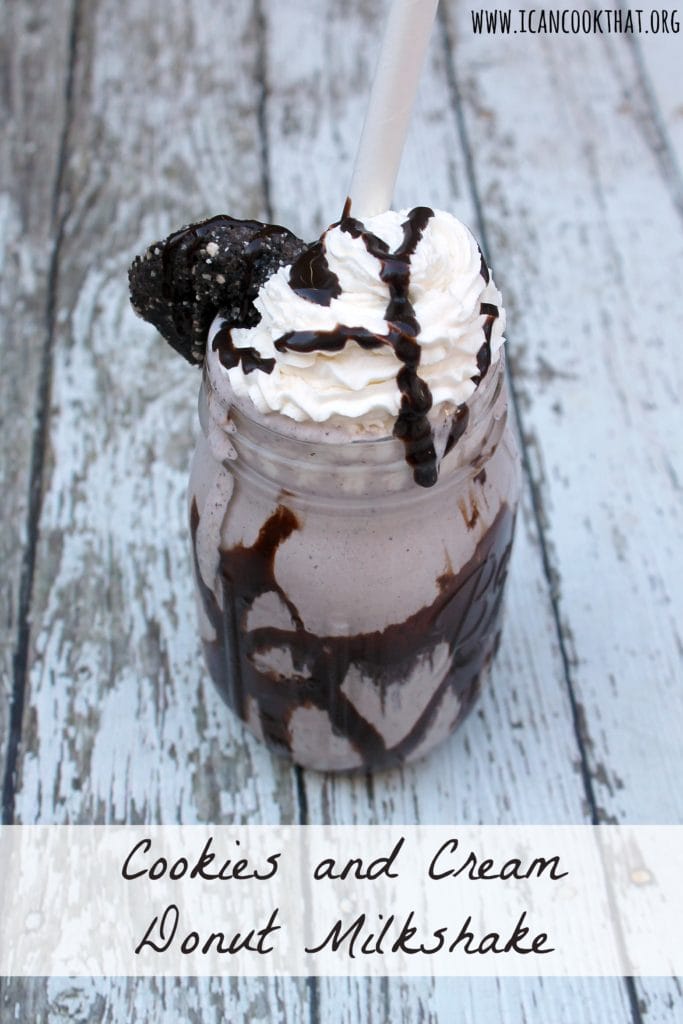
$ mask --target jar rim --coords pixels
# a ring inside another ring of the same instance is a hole
[[[238,425],[281,443],[286,443],[294,451],[315,446],[331,453],[338,449],[352,446],[357,450],[362,448],[387,449],[399,444],[402,451],[403,445],[394,435],[383,430],[373,434],[371,425],[361,433],[356,433],[360,425],[357,421],[340,419],[331,421],[298,421],[281,413],[270,411],[262,414],[250,400],[235,396],[227,374],[222,374],[219,362],[206,360],[204,366],[204,381],[209,397],[209,416],[228,433],[233,433]],[[497,399],[505,372],[505,352],[502,346],[494,356],[488,372],[469,398],[463,403],[440,402],[434,408],[430,418],[436,428],[451,420],[457,409],[467,405],[471,417],[485,416]]]

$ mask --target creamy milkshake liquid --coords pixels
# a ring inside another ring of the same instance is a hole
[[[154,305],[154,321],[177,348],[185,324],[193,326],[192,358],[205,364],[199,410],[202,428],[190,482],[190,521],[202,638],[211,675],[224,698],[256,735],[300,764],[319,769],[382,769],[419,756],[449,735],[467,712],[487,672],[499,639],[501,602],[512,537],[518,487],[518,460],[509,427],[502,350],[503,312],[487,267],[468,230],[448,214],[418,209],[382,215],[365,225],[347,216],[308,248],[281,229],[264,227],[241,246],[242,294],[251,292],[250,303],[201,302],[189,291],[168,317],[163,301]],[[172,237],[172,251],[192,254],[194,278],[226,276],[221,270],[202,274],[220,255],[221,240],[208,240],[202,225]],[[264,253],[277,264],[254,286],[254,262]],[[205,357],[196,340],[209,312],[218,313],[209,331]],[[166,242],[157,249],[166,281],[175,273]]]

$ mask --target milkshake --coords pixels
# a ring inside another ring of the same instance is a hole
[[[193,463],[188,497],[201,635],[211,676],[230,707],[268,746],[307,767],[334,770],[380,770],[422,755],[450,734],[472,706],[499,642],[502,595],[512,538],[518,489],[518,458],[508,424],[503,357],[504,311],[487,265],[469,230],[448,213],[420,207],[359,220],[349,210],[311,246],[279,227],[221,217],[192,226],[153,246],[131,268],[132,303],[188,360],[204,366],[199,405],[202,432]]]

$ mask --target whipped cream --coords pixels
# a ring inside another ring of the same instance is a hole
[[[283,266],[263,284],[254,303],[262,319],[254,328],[231,330],[231,342],[235,350],[253,349],[262,360],[275,360],[269,373],[252,367],[242,359],[229,368],[221,365],[211,343],[223,323],[218,317],[211,329],[206,354],[213,368],[227,375],[236,399],[249,399],[260,413],[278,413],[299,422],[333,423],[345,418],[355,421],[365,429],[391,433],[391,423],[400,412],[402,396],[396,379],[403,366],[390,343],[365,348],[353,339],[352,328],[359,328],[380,338],[388,338],[390,329],[386,316],[391,297],[390,286],[382,277],[382,260],[370,252],[363,236],[345,229],[344,221],[329,228],[321,238],[321,249],[330,271],[338,280],[337,294],[324,306],[297,292],[290,282],[291,266]],[[420,348],[417,374],[430,390],[434,409],[444,404],[454,407],[468,401],[482,376],[478,355],[485,350],[493,365],[504,340],[505,314],[500,304],[501,297],[482,258],[478,244],[466,226],[448,212],[433,211],[410,258],[410,275],[407,296],[419,328],[415,338]],[[342,327],[352,336],[336,351],[290,351],[275,343],[292,332],[336,332]],[[408,210],[386,212],[363,222],[363,229],[382,240],[392,254],[401,246]]]

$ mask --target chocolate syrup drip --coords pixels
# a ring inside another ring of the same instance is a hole
[[[239,545],[231,550],[230,566],[224,566],[225,555],[222,551],[219,571],[223,586],[224,610],[220,608],[212,590],[204,583],[197,558],[197,534],[200,518],[196,500],[192,500],[190,515],[190,525],[193,547],[195,577],[201,601],[208,618],[216,633],[216,642],[204,644],[208,668],[221,693],[237,714],[244,719],[246,712],[244,702],[245,690],[242,677],[242,637],[246,615],[256,596],[273,591],[280,596],[290,612],[297,629],[302,625],[297,612],[277,583],[274,574],[274,561],[277,548],[300,526],[295,516],[287,507],[279,506],[262,528],[254,545],[250,549]]]
[[[182,253],[183,261],[191,263],[192,257],[212,236],[212,227],[222,218],[218,216],[196,224],[186,226],[169,235],[162,250],[162,295],[170,303],[175,299],[176,285],[176,262]]]
[[[479,508],[475,500],[470,495],[470,508],[468,509],[467,504],[464,498],[457,503],[468,531],[474,529],[479,519]]]
[[[499,315],[499,308],[494,304],[485,302],[480,304],[480,313],[485,315],[486,319],[483,328],[485,339],[477,354],[477,360],[478,374],[472,378],[473,382],[478,385],[486,374],[490,366],[491,360],[491,351],[490,342],[493,323]]]
[[[238,348],[234,346],[231,331],[226,323],[218,331],[213,340],[212,349],[218,352],[221,364],[229,370],[241,363],[242,368],[245,375],[257,369],[266,373],[271,373],[275,364],[275,359],[262,357],[258,351],[252,347]]]
[[[417,207],[411,210],[403,227],[403,239],[398,249],[391,253],[386,243],[367,230],[361,222],[350,217],[342,219],[340,228],[355,237],[360,237],[369,253],[380,261],[380,277],[389,287],[390,300],[384,315],[388,325],[387,341],[403,365],[397,376],[397,383],[401,396],[400,411],[394,426],[394,435],[404,443],[407,463],[413,467],[414,480],[417,484],[427,487],[437,482],[438,470],[433,431],[428,419],[428,413],[432,406],[432,397],[428,385],[417,375],[422,350],[416,339],[421,329],[408,296],[410,280],[410,260],[433,213],[429,207]]]
[[[391,345],[402,366],[396,378],[402,400],[393,432],[405,445],[407,462],[412,466],[415,482],[423,486],[431,486],[437,481],[438,469],[433,432],[428,416],[433,403],[429,386],[417,375],[422,351],[417,339],[421,329],[408,296],[410,280],[410,260],[434,211],[425,207],[413,208],[403,226],[403,239],[397,250],[390,252],[387,243],[366,229],[362,222],[350,216],[351,200],[347,197],[339,229],[362,240],[368,252],[381,263],[380,277],[389,287],[390,300],[384,315],[388,325],[388,335],[377,335],[365,329],[339,325],[331,331],[298,331],[285,334],[275,342],[276,349],[303,352],[321,351],[334,352],[342,350],[348,340],[354,340],[362,347],[368,349],[384,344]],[[290,283],[301,294],[306,294],[305,281],[314,282],[313,292],[320,288],[320,304],[329,304],[330,281],[339,286],[338,278],[328,270],[322,241],[301,256],[290,272]],[[486,316],[483,331],[485,339],[477,354],[477,373],[472,379],[477,386],[489,370],[491,359],[490,341],[493,322],[499,315],[498,307],[491,303],[481,303],[480,312]],[[454,415],[444,453],[449,453],[465,431],[469,417],[467,405],[460,405]],[[491,273],[479,247],[481,276],[488,285]]]
[[[217,215],[203,221],[184,227],[173,233],[166,239],[162,253],[162,262],[164,270],[164,281],[167,297],[171,299],[175,290],[176,262],[182,252],[183,261],[189,263],[193,254],[215,238],[215,228],[230,224],[244,231],[253,233],[253,238],[264,240],[278,234],[292,235],[287,229],[279,225],[264,224],[254,220],[238,220],[227,215]]]
[[[410,259],[421,239],[428,222],[434,215],[434,211],[426,207],[417,207],[410,211],[403,225],[403,239],[397,250],[390,252],[387,244],[377,236],[366,230],[362,222],[350,216],[343,217],[340,223],[340,229],[356,238],[360,237],[369,253],[381,262],[380,279],[389,286],[390,300],[384,318],[391,324],[397,324],[413,335],[419,333],[419,326],[408,298],[408,288],[410,280]]]
[[[305,629],[298,612],[275,579],[274,564],[277,549],[300,525],[294,513],[283,505],[266,521],[252,547],[237,546],[220,552],[219,574],[223,588],[223,610],[200,576],[196,552],[199,511],[194,500],[191,509],[191,524],[198,589],[206,614],[216,633],[216,641],[205,643],[207,661],[213,680],[225,700],[243,719],[248,716],[247,697],[256,703],[265,740],[277,751],[290,751],[289,721],[299,707],[317,707],[328,714],[334,732],[350,741],[368,769],[383,769],[403,762],[422,741],[447,690],[453,691],[461,702],[460,718],[467,712],[478,690],[481,674],[495,653],[499,634],[499,616],[515,518],[505,505],[478,542],[473,556],[457,574],[446,572],[437,580],[439,591],[434,601],[402,622],[378,631],[347,636],[318,636]],[[341,689],[351,666],[384,694],[387,687],[409,677],[445,641],[452,656],[449,669],[416,722],[401,741],[389,749],[377,729],[363,717]],[[259,596],[275,591],[292,615],[293,628],[246,628],[247,614]],[[285,675],[267,665],[269,655],[293,666]]]
[[[450,429],[444,452],[444,456],[449,453],[464,433],[467,427],[469,420],[469,407],[463,403],[457,407],[452,417]]]
[[[244,249],[242,256],[244,267],[243,271],[241,299],[238,323],[248,323],[254,316],[253,302],[263,282],[261,270],[261,262],[270,249],[273,238],[278,235],[284,236],[289,234],[288,230],[278,225],[264,224]],[[246,222],[253,225],[259,222]],[[259,320],[260,315],[256,314]]]
[[[297,629],[304,629],[296,608],[289,600],[287,596],[276,581],[274,570],[274,562],[277,549],[296,530],[300,529],[300,524],[295,514],[287,507],[280,504],[262,527],[254,544],[248,548],[241,545],[236,546],[228,552],[221,552],[220,570],[224,583],[228,583],[235,592],[241,592],[248,598],[246,591],[253,591],[253,597],[273,591],[278,594],[290,613]],[[247,604],[243,601],[243,607],[247,609]],[[245,589],[246,579],[248,583]]]
[[[478,247],[480,256],[480,273],[486,284],[488,284],[490,280],[490,272],[480,247]]]
[[[274,344],[278,351],[292,351],[302,353],[307,353],[323,350],[329,352],[339,351],[345,347],[347,341],[354,340],[361,347],[365,349],[373,349],[381,347],[387,343],[386,336],[378,335],[362,327],[349,327],[342,325],[338,325],[333,329],[328,331],[316,330],[305,330],[290,332],[277,339]]]
[[[289,281],[292,290],[299,295],[312,302],[322,306],[329,306],[332,299],[340,296],[342,291],[339,279],[335,273],[330,270],[325,254],[324,238],[310,246],[296,261],[291,267]]]
[[[333,352],[341,350],[350,339],[367,349],[387,345],[392,347],[402,366],[396,378],[401,396],[400,411],[394,427],[394,435],[405,444],[407,462],[412,466],[415,481],[422,486],[433,486],[438,474],[433,434],[427,415],[432,405],[432,396],[427,384],[417,375],[422,350],[416,339],[421,329],[408,296],[410,277],[410,260],[433,213],[429,207],[417,207],[410,211],[404,224],[402,242],[394,252],[390,252],[387,243],[366,229],[362,222],[349,216],[350,204],[348,199],[339,225],[341,230],[361,239],[368,252],[380,262],[380,279],[388,286],[390,299],[384,315],[388,328],[387,335],[377,335],[363,328],[352,328],[340,325],[329,331],[306,331],[290,332],[276,340],[275,346],[279,351],[288,350],[303,352],[322,351]]]

